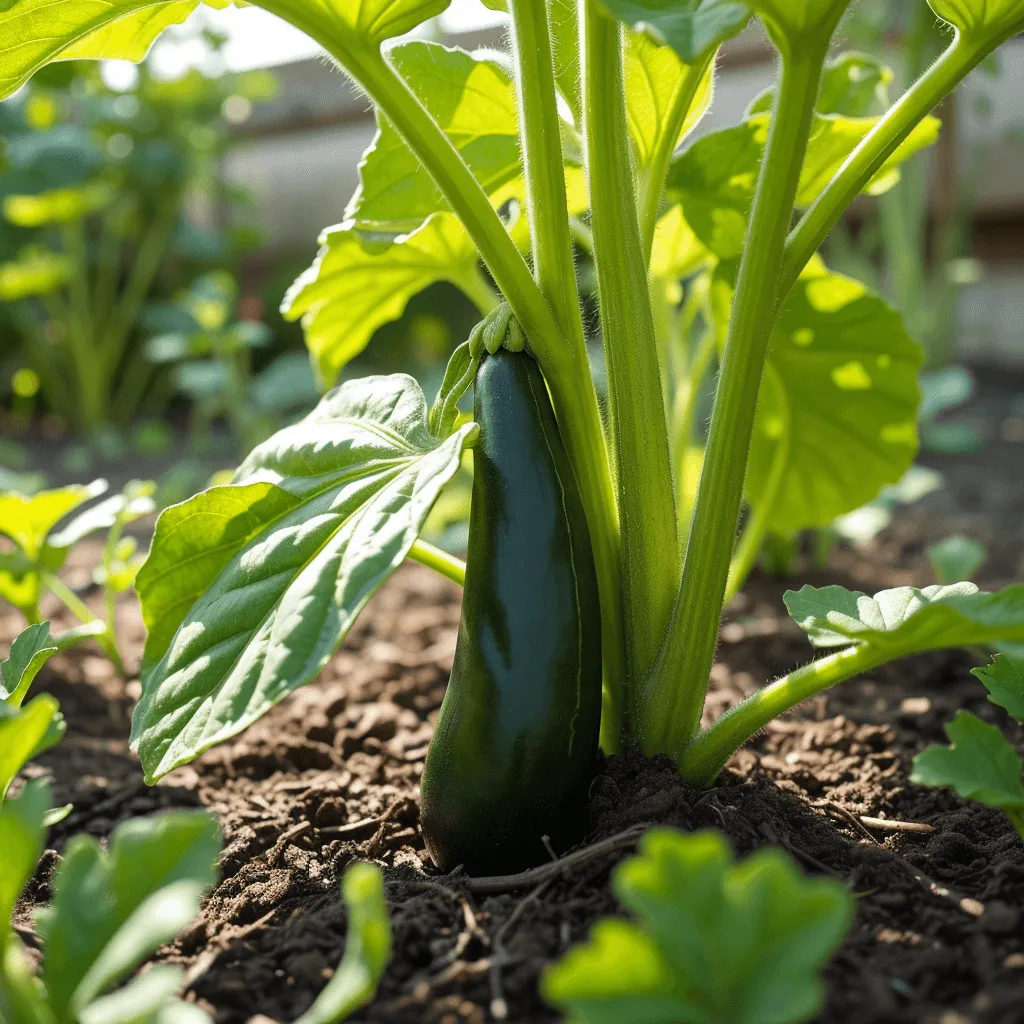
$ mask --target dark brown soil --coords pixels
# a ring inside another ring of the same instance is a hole
[[[54,658],[35,684],[59,697],[70,727],[65,741],[28,770],[53,779],[58,802],[73,802],[75,811],[51,835],[55,851],[79,830],[104,838],[121,819],[162,808],[204,806],[218,814],[226,837],[221,879],[196,923],[159,957],[186,965],[188,996],[210,1009],[220,1024],[290,1021],[310,1003],[341,956],[345,927],[337,880],[351,860],[372,860],[385,870],[395,950],[377,999],[356,1020],[415,1024],[505,1019],[521,1024],[558,1019],[537,997],[537,977],[602,915],[617,912],[608,872],[630,847],[597,856],[539,887],[487,896],[470,893],[463,878],[439,876],[427,860],[418,827],[418,780],[454,651],[460,592],[422,568],[408,567],[385,586],[318,682],[289,698],[248,731],[147,790],[126,741],[137,681],[122,682],[99,654],[83,651]],[[715,789],[699,793],[682,784],[668,762],[630,752],[607,762],[593,787],[591,843],[647,823],[723,830],[740,855],[770,843],[787,848],[809,874],[828,874],[851,885],[859,907],[854,930],[826,973],[828,1003],[818,1021],[836,1023],[1020,1024],[1024,1019],[1024,845],[1000,812],[908,783],[910,760],[923,745],[943,739],[942,726],[962,707],[1009,728],[969,673],[979,657],[956,651],[901,662],[845,685],[771,726],[732,761]],[[931,581],[924,546],[960,528],[993,546],[983,582],[996,586],[1023,575],[1021,446],[996,445],[986,473],[953,474],[950,490],[926,502],[866,549],[839,548],[828,572],[779,583],[756,575],[726,619],[707,709],[714,715],[775,675],[809,659],[811,647],[783,612],[782,591],[805,582],[835,582],[862,589]],[[122,608],[122,632],[129,665],[138,665],[143,630],[131,603]],[[27,926],[31,904],[44,900],[56,854],[50,853],[20,913]],[[0,615],[0,651],[20,625],[10,612]],[[912,825],[917,831],[863,824],[862,815]],[[1024,752],[1024,729],[1013,736]]]

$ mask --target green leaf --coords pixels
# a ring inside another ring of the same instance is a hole
[[[790,614],[807,633],[812,645],[824,648],[867,644],[877,651],[882,662],[929,650],[1001,642],[1024,642],[1024,585],[1013,586],[995,593],[982,592],[972,583],[963,582],[950,586],[933,586],[924,588],[902,587],[880,592],[872,597],[837,586],[818,588],[806,586],[799,591],[786,593],[784,599]]]
[[[211,1017],[197,1006],[176,1000],[176,995],[183,982],[184,972],[182,968],[165,964],[157,964],[115,992],[94,1001],[79,1013],[76,1024],[211,1024]]]
[[[54,901],[38,922],[45,948],[42,972],[54,1011],[60,1019],[76,1019],[79,1012],[164,943],[173,938],[198,912],[200,896],[216,879],[215,863],[222,845],[216,819],[204,812],[176,812],[122,822],[111,835],[107,853],[93,837],[79,834],[66,845],[63,860],[54,878]]]
[[[302,319],[307,344],[322,384],[331,385],[350,361],[362,352],[380,325],[399,318],[411,297],[437,281],[445,280],[471,291],[479,277],[477,252],[465,229],[453,214],[435,214],[409,235],[361,231],[352,220],[326,230],[320,237],[320,251],[313,265],[296,280],[282,302],[282,313],[287,320]]]
[[[48,621],[31,625],[21,632],[11,645],[8,659],[0,662],[0,701],[15,708],[20,706],[32,682],[42,667],[57,649],[50,637]]]
[[[792,43],[818,36],[825,32],[830,36],[839,18],[852,0],[749,0],[750,4],[762,18],[770,36],[779,44],[783,39]]]
[[[625,62],[626,101],[629,130],[634,141],[638,167],[648,167],[668,130],[672,107],[682,91],[689,88],[699,69],[683,62],[671,47],[658,45],[644,34],[628,33]],[[681,131],[672,142],[672,150],[691,133],[709,108],[713,93],[713,68],[710,63],[701,75]]]
[[[604,6],[615,16],[639,32],[647,34],[658,43],[670,45],[686,63],[698,63],[710,54],[724,41],[739,34],[752,16],[752,7],[750,3],[733,0],[601,0]]]
[[[845,886],[830,880],[804,880],[787,855],[777,850],[762,850],[737,865],[722,835],[708,831],[687,835],[660,828],[643,837],[640,854],[617,867],[613,880],[614,891],[638,923],[607,919],[596,924],[588,944],[575,949],[543,976],[542,995],[567,1013],[572,1024],[614,1024],[627,1020],[634,1024],[785,1024],[809,1019],[822,1007],[824,992],[817,975],[844,938],[853,918],[853,900]]]
[[[154,512],[156,507],[151,495],[156,487],[150,483],[146,487],[135,481],[126,486],[123,492],[113,495],[81,512],[64,525],[60,530],[50,534],[46,542],[48,548],[58,551],[67,551],[81,540],[95,532],[110,530],[115,524],[128,524]]]
[[[961,709],[953,720],[944,727],[952,744],[948,747],[934,745],[927,748],[914,758],[911,781],[923,785],[954,788],[959,795],[1006,811],[1024,839],[1024,782],[1022,778],[1022,761],[1010,743],[998,728],[987,724],[971,713]]]
[[[28,762],[54,745],[62,738],[65,730],[65,723],[56,699],[48,694],[41,694],[22,708],[6,704],[0,704],[0,803],[1,805],[13,780]]]
[[[699,239],[686,219],[681,204],[676,204],[660,217],[656,224],[651,257],[650,272],[653,277],[668,281],[676,281],[690,276],[712,259],[711,254]]]
[[[103,493],[107,486],[105,481],[97,480],[88,485],[74,485],[63,488],[38,492],[30,497],[14,492],[0,493],[0,534],[9,537],[32,562],[36,561],[42,553],[46,539],[56,525],[70,512],[85,502]]]
[[[552,45],[556,85],[569,107],[577,126],[582,124],[582,108],[579,43],[579,28],[577,6],[574,0],[547,0],[549,23]]]
[[[34,780],[27,783],[21,793],[0,805],[0,847],[3,851],[3,866],[0,872],[0,948],[5,944],[12,912],[19,895],[33,873],[42,851],[44,836],[44,818],[50,806],[50,790],[43,780]]]
[[[859,118],[879,114],[888,107],[888,87],[893,79],[893,72],[872,55],[855,52],[845,52],[826,63],[815,108],[820,115],[834,114],[854,118]],[[774,86],[762,91],[747,109],[748,116],[757,113],[770,113],[776,93]]]
[[[3,212],[6,219],[17,226],[28,228],[37,228],[79,220],[108,206],[115,198],[116,190],[112,182],[100,181],[80,186],[57,189],[32,195],[26,194],[10,194],[3,199]]]
[[[974,669],[972,674],[982,682],[988,691],[990,701],[1003,708],[1020,724],[1024,724],[1024,654],[1003,653],[997,655],[990,665]]]
[[[770,115],[758,113],[732,128],[709,134],[693,143],[672,161],[665,188],[670,202],[681,202],[686,218],[702,243],[723,260],[733,260],[742,253],[746,235],[747,221],[770,123]],[[797,206],[808,207],[827,185],[847,157],[877,123],[877,118],[856,118],[816,115],[798,188]],[[899,166],[912,155],[937,141],[940,122],[932,116],[921,121],[863,190],[875,196],[890,189],[899,179]]]
[[[514,88],[508,70],[498,62],[430,42],[417,41],[396,45],[387,56],[458,150],[489,195],[522,174]],[[363,226],[381,226],[387,231],[415,230],[430,214],[451,209],[429,174],[389,122],[378,113],[379,133],[360,164],[360,186],[345,215]]]
[[[342,883],[342,894],[346,907],[348,922],[345,952],[340,965],[328,984],[310,1008],[295,1024],[336,1024],[370,1001],[375,993],[390,956],[391,934],[381,872],[375,865],[356,863],[347,868]]]
[[[971,578],[986,561],[988,554],[986,546],[976,539],[956,535],[947,538],[928,548],[927,554],[935,572],[938,583],[945,585]]]
[[[28,297],[48,294],[61,288],[67,283],[73,271],[72,261],[63,255],[45,250],[23,252],[17,259],[0,264],[0,301],[13,302]]]
[[[1003,40],[1024,30],[1024,4],[1019,0],[927,0],[936,15],[954,26],[964,34],[985,39]]]
[[[346,31],[367,44],[378,46],[385,41],[407,33],[423,22],[441,14],[450,6],[451,0],[345,0],[329,4],[331,16],[340,20]],[[284,15],[289,5],[301,12],[305,0],[291,0],[280,12]]]
[[[443,442],[430,434],[423,392],[413,378],[401,374],[350,381],[327,395],[309,416],[258,446],[241,467],[233,485],[214,488],[165,511],[158,521],[151,552],[135,584],[148,630],[142,696],[134,714],[132,739],[150,781],[246,727],[291,691],[313,679],[340,644],[367,600],[407,555],[441,489],[458,471],[462,451],[476,434],[476,424],[465,424]]]
[[[755,507],[770,500],[769,531],[785,535],[799,529],[820,527],[876,498],[884,486],[897,483],[910,468],[917,450],[916,414],[920,396],[916,375],[924,357],[920,345],[909,336],[900,315],[860,283],[841,275],[822,271],[803,276],[789,297],[774,328],[761,389],[745,487],[746,499]]]

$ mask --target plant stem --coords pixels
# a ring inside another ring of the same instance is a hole
[[[63,245],[72,261],[74,269],[68,287],[69,300],[64,321],[77,384],[77,409],[72,413],[77,421],[88,431],[101,424],[104,413],[103,375],[96,365],[95,336],[89,298],[88,259],[83,225],[80,219],[62,225],[61,232]],[[56,296],[46,296],[54,301]]]
[[[639,207],[644,251],[649,262],[654,240],[658,210],[670,161],[678,145],[690,110],[717,52],[713,51],[701,63],[688,66],[673,98],[664,130],[659,138],[646,171],[641,176]]]
[[[645,258],[639,228],[625,109],[622,36],[620,23],[600,10],[596,0],[581,0],[585,152],[589,180],[598,285],[607,369],[612,432],[616,455],[623,552],[623,581],[628,679],[638,681],[657,657],[679,581],[679,550],[667,428]]]
[[[526,334],[549,387],[562,437],[578,478],[591,535],[600,592],[606,698],[601,740],[607,752],[618,748],[625,680],[622,627],[621,554],[615,493],[597,398],[588,366],[575,364],[557,320],[483,189],[447,135],[380,52],[348,34],[329,9],[290,0],[265,0],[262,5],[307,33],[335,57],[377,105],[419,159],[469,233],[495,281]]]
[[[958,34],[952,43],[922,77],[911,86],[853,151],[824,190],[807,210],[791,233],[785,248],[780,296],[785,296],[795,284],[804,268],[842,215],[871,179],[911,132],[950,91],[994,49],[994,45],[981,46]]]
[[[465,586],[466,563],[445,551],[419,538],[410,550],[408,557],[417,562],[432,569],[460,586]]]
[[[756,407],[767,351],[777,307],[781,260],[811,127],[814,104],[828,43],[828,37],[793,47],[782,56],[781,79],[753,205],[719,377],[706,454],[684,560],[683,579],[665,647],[645,687],[641,741],[648,752],[680,753],[698,729],[717,639],[720,615],[733,551]]]
[[[887,657],[866,644],[849,648],[811,663],[766,686],[726,713],[685,748],[678,760],[679,770],[685,780],[695,786],[706,787],[712,785],[727,761],[737,749],[770,721],[807,699],[843,681],[870,670],[885,662]]]
[[[730,564],[726,590],[723,600],[723,608],[728,606],[747,580],[760,552],[789,463],[791,432],[787,408],[786,422],[776,445],[768,477],[759,500],[751,507],[748,518]]]

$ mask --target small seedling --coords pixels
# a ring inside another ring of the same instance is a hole
[[[613,890],[632,918],[604,918],[593,927],[588,942],[573,949],[543,975],[542,992],[547,1001],[565,1012],[566,1024],[610,1024],[629,1021],[717,1024],[792,1024],[812,1018],[821,1008],[825,997],[819,974],[844,939],[854,916],[854,902],[845,885],[829,880],[803,878],[787,855],[779,850],[762,850],[737,864],[722,835],[708,831],[688,835],[662,828],[644,836],[639,854],[620,865],[613,874]]]
[[[932,745],[915,757],[911,780],[924,785],[953,788],[960,796],[1003,810],[1024,841],[1024,762],[998,727],[986,723],[969,711],[962,710],[944,728],[952,744],[947,747]],[[986,687],[990,701],[1005,710],[1019,724],[1024,724],[1024,658],[1000,653],[988,667],[975,669],[973,673]]]

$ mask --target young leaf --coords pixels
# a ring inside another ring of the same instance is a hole
[[[939,583],[945,585],[961,580],[970,579],[985,562],[988,556],[987,548],[976,539],[955,535],[947,538],[928,548],[927,553]]]
[[[481,292],[477,251],[458,219],[453,214],[435,214],[409,235],[361,231],[352,220],[324,231],[320,239],[321,249],[313,265],[297,279],[283,299],[282,313],[287,320],[302,319],[307,344],[321,382],[330,387],[350,360],[362,352],[378,327],[401,316],[410,298],[437,281],[446,280],[476,296]]]
[[[98,480],[88,485],[74,485],[59,489],[38,492],[32,496],[22,495],[16,492],[0,493],[0,533],[10,538],[30,560],[34,561],[39,558],[47,538],[55,526],[70,512],[85,502],[103,493],[107,487],[106,481]]]
[[[803,276],[788,299],[774,329],[760,395],[745,487],[746,499],[755,507],[770,500],[768,530],[784,535],[803,528],[823,527],[876,497],[884,486],[898,482],[909,468],[917,451],[916,413],[920,395],[916,376],[924,355],[919,344],[910,337],[899,314],[853,279],[824,270]]]
[[[59,1019],[75,1019],[90,1003],[189,923],[198,911],[200,896],[216,879],[215,862],[220,852],[221,840],[216,820],[204,812],[174,812],[147,818],[130,819],[117,827],[111,836],[107,853],[92,836],[78,835],[69,842],[54,879],[54,901],[38,921],[45,948],[42,973],[53,1010]]]
[[[213,1024],[209,1015],[198,1006],[180,1001],[175,998],[184,978],[183,968],[158,963],[143,974],[134,978],[122,988],[93,1002],[79,1013],[76,1024]]]
[[[716,49],[722,42],[739,34],[752,16],[752,4],[738,0],[607,0],[601,0],[604,6],[618,18],[639,32],[647,34],[658,43],[670,45],[686,63],[698,63]]]
[[[6,196],[3,201],[3,212],[6,219],[17,226],[28,228],[37,228],[79,220],[108,206],[116,196],[116,189],[111,182],[99,181],[79,186],[57,189],[31,195],[13,194]]]
[[[73,262],[65,256],[45,249],[20,253],[17,259],[0,264],[0,301],[11,302],[30,297],[52,293],[65,285],[73,273]]]
[[[974,669],[972,674],[984,684],[989,693],[989,701],[1003,708],[1020,724],[1024,724],[1024,654],[1004,653],[996,656],[990,665]]]
[[[148,633],[142,696],[133,716],[132,742],[151,781],[246,727],[291,691],[313,679],[340,644],[368,599],[406,557],[442,487],[457,473],[462,452],[475,436],[476,424],[466,424],[442,441],[430,434],[425,398],[415,380],[402,374],[347,382],[326,396],[310,415],[257,447],[237,472],[234,484],[211,489],[165,511],[158,521],[151,553],[136,582]]]
[[[693,66],[684,63],[670,46],[657,46],[646,34],[630,33],[627,39],[625,65],[627,114],[629,129],[636,148],[637,164],[641,169],[648,166],[670,127],[672,108],[691,75],[696,75]],[[678,136],[670,141],[672,150],[693,131],[710,106],[713,93],[713,69],[710,63],[700,79]]]
[[[15,708],[20,706],[32,682],[44,664],[57,650],[50,637],[48,621],[28,626],[11,644],[8,660],[0,661],[0,701]]]
[[[960,796],[1003,809],[1024,840],[1024,782],[1022,778],[1022,760],[999,729],[983,722],[970,712],[960,710],[953,721],[944,726],[951,743],[949,747],[934,745],[927,748],[914,758],[911,781],[924,785],[953,788]]]
[[[396,45],[387,56],[462,155],[489,195],[521,174],[515,91],[508,71],[502,64],[434,43],[417,41]],[[380,226],[387,231],[413,231],[432,213],[449,210],[449,205],[424,167],[387,120],[380,116],[378,135],[360,163],[360,186],[346,211],[346,219],[367,227]]]
[[[342,883],[342,893],[348,917],[346,945],[342,961],[329,983],[309,1009],[295,1024],[336,1024],[370,1001],[375,993],[390,956],[391,936],[381,871],[372,864],[356,863],[347,868]]]
[[[824,997],[818,974],[845,936],[853,916],[853,900],[845,887],[830,880],[805,880],[782,851],[763,850],[736,865],[723,837],[710,831],[687,835],[663,828],[645,835],[640,854],[616,868],[612,887],[637,923],[606,919],[594,927],[589,943],[573,950],[543,976],[542,991],[546,999],[566,1011],[572,1024],[614,1024],[625,1020],[650,1024],[720,1024],[781,1024],[807,1020],[820,1009]]]
[[[951,586],[903,587],[879,592],[872,597],[837,586],[818,588],[805,586],[798,592],[786,592],[784,599],[790,614],[807,633],[812,645],[823,648],[868,645],[877,651],[881,662],[933,649],[974,646],[987,643],[1024,641],[1024,585],[1013,586],[995,593],[982,592],[974,584],[963,582]]]
[[[12,781],[25,764],[58,742],[64,733],[65,725],[57,700],[48,694],[41,694],[23,708],[0,703],[0,805],[2,805]]]
[[[44,819],[50,807],[50,794],[48,785],[41,780],[34,780],[27,783],[19,795],[4,802],[0,807],[0,847],[3,851],[3,864],[0,873],[0,956],[2,956],[10,926],[10,917],[18,897],[34,871],[42,851],[44,835]]]

